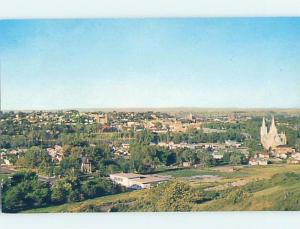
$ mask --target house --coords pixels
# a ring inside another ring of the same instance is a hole
[[[223,154],[222,154],[215,152],[213,154],[212,152],[213,159],[219,160],[223,159]]]
[[[300,160],[300,153],[298,152],[291,154],[291,158],[298,160]]]
[[[272,151],[272,155],[278,158],[285,159],[286,159],[291,155],[295,153],[295,149],[291,148],[293,147],[283,146],[279,146],[275,147]]]
[[[255,166],[253,165],[258,165],[258,160],[255,158],[250,158],[249,161],[249,165]]]
[[[183,162],[182,165],[184,167],[191,167],[192,165],[192,163],[190,162]]]
[[[290,154],[295,153],[295,149],[291,148],[293,147],[283,146],[278,146],[272,150],[274,153],[279,155],[282,154]]]
[[[289,158],[287,161],[287,163],[292,164],[300,164],[300,160],[293,158]]]
[[[61,146],[57,145],[55,145],[54,148],[47,148],[47,152],[50,157],[51,155],[52,161],[60,162],[63,158],[64,152],[63,153],[63,148]]]
[[[269,159],[270,157],[269,153],[265,152],[261,153],[259,153],[258,157],[261,159]]]
[[[225,143],[226,146],[229,147],[236,147],[237,148],[241,146],[241,143],[239,143],[236,141],[230,140],[226,140]]]
[[[149,188],[153,185],[161,183],[166,181],[170,179],[170,177],[168,176],[164,176],[153,174],[155,175],[146,175],[134,173],[115,173],[117,174],[112,174],[110,175],[110,179],[116,183],[117,183],[128,188],[136,189],[140,189]]]
[[[258,165],[266,165],[268,164],[268,160],[259,158],[250,158],[249,161],[249,165],[253,165],[251,166]]]
[[[268,165],[268,160],[262,159],[258,159],[258,165]]]

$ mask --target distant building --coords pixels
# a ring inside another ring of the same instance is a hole
[[[92,173],[92,169],[91,160],[87,157],[82,157],[81,160],[82,161],[81,166],[81,172],[86,173]]]
[[[223,154],[218,153],[214,152],[213,154],[212,152],[213,159],[220,160],[224,159],[223,158]]]
[[[269,131],[266,125],[265,120],[263,117],[262,125],[260,129],[261,139],[261,143],[265,149],[269,150],[271,147],[272,149],[274,148],[281,145],[286,145],[287,143],[286,135],[283,133],[278,134],[277,129],[275,125],[274,117],[272,117],[272,122]]]
[[[268,160],[255,158],[250,158],[249,163],[249,165],[253,165],[251,166],[258,165],[267,165],[268,164]]]
[[[115,173],[117,174],[112,174],[110,175],[110,179],[116,183],[117,183],[128,188],[138,189],[142,189],[149,188],[153,185],[161,183],[169,180],[170,178],[169,176],[153,175],[145,175],[133,173]]]
[[[192,166],[192,162],[184,162],[182,163],[183,167],[191,167]]]
[[[237,148],[241,146],[241,143],[237,142],[238,141],[229,140],[225,140],[225,142],[226,146],[231,147],[236,147]]]
[[[268,160],[262,159],[258,159],[258,165],[268,165]]]
[[[294,153],[295,153],[295,149],[291,148],[293,147],[282,146],[278,146],[272,150],[273,155],[280,158],[284,159],[288,158],[288,156]]]
[[[300,164],[300,160],[293,158],[289,158],[287,161],[288,164]]]
[[[196,120],[192,113],[189,113],[186,117],[186,119],[192,122],[196,122],[194,121]]]
[[[261,152],[263,153],[259,153],[258,157],[262,159],[269,159],[270,157],[269,153],[265,152]]]
[[[108,124],[108,115],[106,114],[102,115],[96,115],[95,120],[97,121],[95,122],[103,125]]]
[[[294,148],[286,146],[279,146],[275,148],[274,147],[273,152],[274,152],[278,154],[291,154],[296,152]]]
[[[292,158],[293,158],[300,161],[300,153],[296,152],[292,154],[291,157]]]
[[[249,165],[258,165],[258,160],[255,158],[250,158],[249,161]]]

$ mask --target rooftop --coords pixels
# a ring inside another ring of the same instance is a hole
[[[115,174],[111,174],[112,176],[116,176],[132,179],[134,178],[147,177],[147,175],[145,175],[134,173],[117,173]]]

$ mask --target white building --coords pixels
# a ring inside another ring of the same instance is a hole
[[[226,140],[225,143],[226,146],[231,147],[237,147],[235,148],[241,147],[241,143],[239,143],[236,141],[230,140]]]
[[[170,176],[152,175],[145,175],[133,173],[118,173],[116,174],[112,174],[110,175],[110,179],[116,183],[117,183],[128,188],[140,188],[144,189],[145,188],[149,188],[153,185],[156,184],[161,183],[170,179]]]
[[[274,149],[275,148],[278,146],[287,144],[287,139],[285,134],[283,133],[281,133],[279,134],[275,125],[274,117],[272,117],[272,120],[271,125],[268,132],[268,129],[265,122],[265,120],[263,117],[262,125],[260,129],[261,140],[261,144],[262,144],[264,148],[268,150],[270,148]]]
[[[268,160],[263,159],[259,158],[260,159],[256,158],[251,158],[249,161],[249,165],[253,165],[251,166],[256,165],[268,165]]]

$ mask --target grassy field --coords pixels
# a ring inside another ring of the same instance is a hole
[[[193,211],[224,211],[247,210],[300,210],[300,165],[289,165],[285,164],[283,165],[253,166],[240,168],[236,171],[230,172],[224,172],[216,171],[212,168],[196,168],[163,172],[159,174],[171,175],[179,179],[188,180],[191,185],[207,193],[211,191],[204,191],[208,188],[211,189],[218,188],[216,189],[220,194],[220,198],[212,200],[199,204],[195,204]],[[111,210],[115,206],[125,205],[133,202],[144,194],[145,190],[137,191],[102,197],[75,203],[70,203],[61,205],[29,210],[25,213],[63,212],[103,212]],[[210,182],[203,182],[191,177],[198,175],[215,175],[221,177],[220,181]],[[285,174],[292,172],[294,176],[298,176],[299,180],[293,177]]]
[[[214,170],[211,168],[191,168],[189,169],[185,169],[162,172],[159,174],[164,175],[170,175],[177,178],[184,177],[188,177],[202,175],[213,175],[220,176],[226,178],[234,178],[247,176],[247,174],[238,170],[234,172],[222,172]]]
[[[243,187],[236,189],[230,190],[224,198],[213,200],[203,204],[195,206],[194,210],[197,211],[262,211],[266,210],[271,211],[283,211],[288,210],[290,211],[295,210],[300,211],[300,180],[298,175],[298,180],[294,180],[287,177],[286,173],[284,174],[280,174],[281,178],[280,183],[274,183],[273,181],[275,178],[268,180],[259,181],[261,186],[258,190],[253,191],[249,191],[249,187],[251,190],[251,186],[256,186],[253,182]]]
[[[41,213],[72,212],[95,212],[93,211],[101,212],[105,212],[110,210],[113,204],[126,202],[127,203],[131,201],[132,200],[134,200],[141,195],[142,195],[144,190],[139,190],[141,191],[137,191],[124,193],[113,195],[105,196],[80,202],[63,204],[62,205],[33,209],[24,211],[21,213]]]

